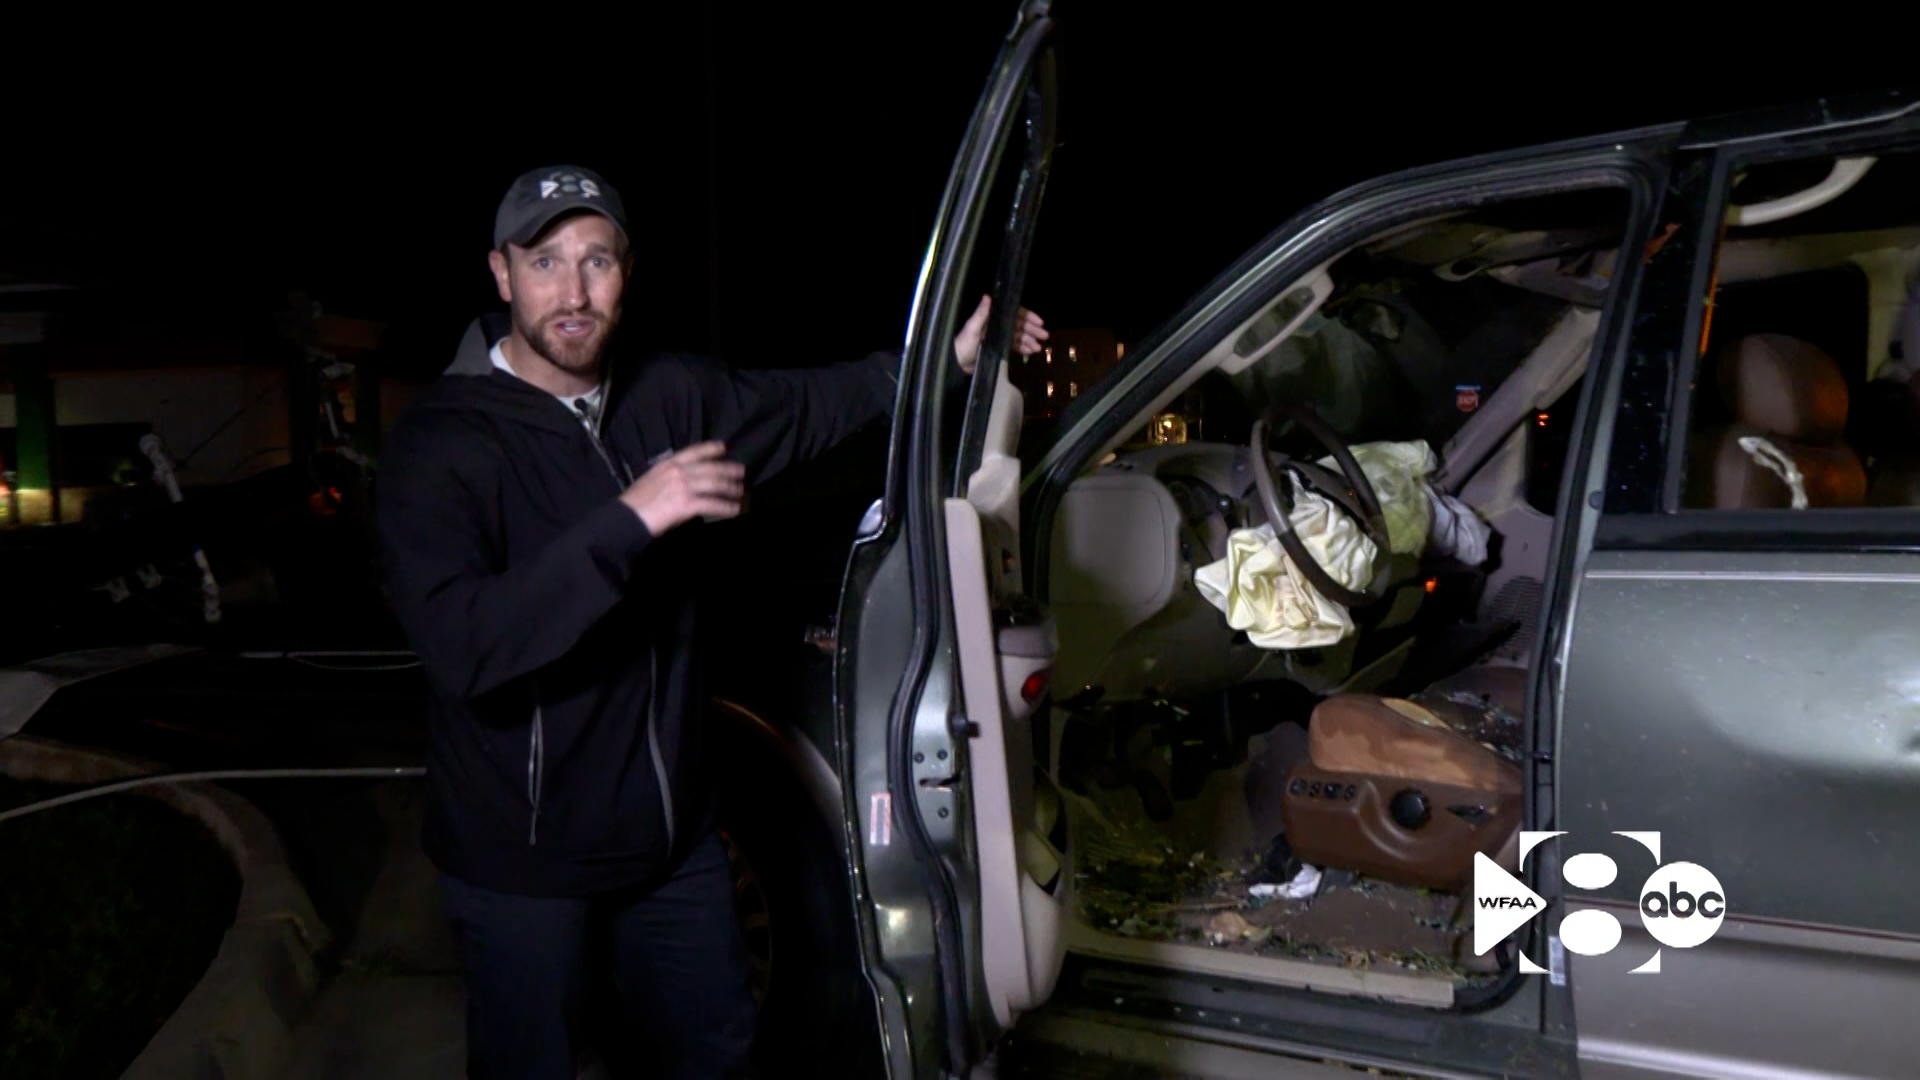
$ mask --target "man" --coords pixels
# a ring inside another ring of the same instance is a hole
[[[509,316],[476,320],[445,375],[421,393],[389,438],[376,504],[392,602],[430,678],[429,804],[423,846],[440,871],[468,982],[468,1068],[472,1076],[573,1078],[583,1047],[589,929],[608,935],[624,1030],[652,1037],[651,1057],[672,1077],[744,1076],[754,1023],[744,946],[733,918],[731,877],[702,783],[700,701],[688,645],[695,629],[692,560],[701,521],[736,516],[746,487],[820,451],[891,409],[899,360],[887,354],[815,370],[738,373],[690,358],[663,355],[616,374],[605,360],[632,260],[623,208],[615,190],[590,170],[563,166],[522,175],[499,205],[489,263]],[[988,309],[984,299],[954,343],[960,369],[972,371]],[[1031,353],[1047,335],[1037,317],[1022,312],[1017,347]]]

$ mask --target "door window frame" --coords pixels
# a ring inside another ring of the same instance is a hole
[[[1109,376],[1091,395],[1084,395],[1063,415],[1060,433],[1022,480],[1023,561],[1032,568],[1032,595],[1047,596],[1047,547],[1037,542],[1051,530],[1060,498],[1091,457],[1119,428],[1187,373],[1218,342],[1310,271],[1384,231],[1456,211],[1576,190],[1615,187],[1627,197],[1622,251],[1642,251],[1652,236],[1667,183],[1668,163],[1682,129],[1674,127],[1496,155],[1400,174],[1344,192],[1300,214],[1236,264],[1129,356],[1140,359]],[[1598,482],[1592,462],[1605,459],[1612,399],[1636,308],[1644,260],[1622,257],[1611,283],[1576,409],[1565,470],[1557,496],[1554,547],[1542,585],[1543,611],[1566,611],[1593,525],[1587,494]],[[1530,796],[1525,806],[1523,829],[1553,829],[1557,804],[1555,707],[1565,620],[1541,618],[1528,685],[1529,718],[1525,748]],[[1528,982],[1518,971],[1483,994],[1455,1005],[1469,1013],[1495,1008],[1522,991]],[[1550,1026],[1571,1026],[1571,998],[1565,991],[1542,986],[1541,1021]],[[1558,893],[1558,873],[1547,858],[1530,862],[1523,876],[1549,897]],[[1538,940],[1527,952],[1539,962],[1546,954]]]
[[[860,879],[886,877],[897,887],[899,874],[874,875],[875,862],[896,870],[908,859],[924,889],[860,890],[857,902],[872,909],[887,905],[925,920],[912,941],[868,926],[866,966],[886,970],[889,978],[871,977],[886,1015],[905,1015],[908,1030],[889,1033],[891,1067],[922,1070],[937,1060],[947,1072],[962,1073],[985,1053],[993,1022],[979,968],[978,866],[970,830],[968,736],[955,702],[953,594],[948,576],[943,507],[952,473],[943,454],[944,405],[952,378],[952,341],[961,321],[961,293],[986,217],[987,197],[1054,31],[1045,0],[1026,0],[1013,23],[961,144],[938,212],[910,311],[889,451],[888,476],[879,519],[862,542],[872,545],[872,565],[904,555],[906,608],[912,623],[901,672],[883,709],[855,692],[841,696],[840,739],[848,764],[845,802],[850,823],[881,813],[900,843],[862,844],[858,827],[849,838]],[[1000,305],[990,335],[1009,339],[1014,305]],[[866,786],[860,765],[884,757],[884,783]],[[844,671],[855,661],[843,636],[839,663]],[[938,820],[925,806],[940,801]],[[842,614],[852,601],[843,589]],[[993,342],[982,341],[982,361]],[[842,619],[857,631],[858,619]]]
[[[1029,568],[1029,592],[1042,600],[1048,595],[1048,550],[1036,538],[1048,535],[1064,490],[1123,423],[1175,383],[1220,340],[1312,270],[1382,232],[1436,216],[1486,205],[1583,189],[1615,187],[1628,197],[1629,228],[1623,246],[1636,245],[1663,199],[1667,157],[1680,130],[1677,126],[1564,145],[1549,157],[1537,148],[1416,170],[1350,189],[1298,214],[1223,273],[1179,313],[1129,353],[1128,362],[1070,405],[1061,417],[1057,435],[1022,478],[1022,564]],[[1625,343],[1618,321],[1628,308],[1610,296],[1588,372],[1605,369],[1599,342]],[[1586,405],[1603,381],[1587,378],[1570,454],[1587,445]],[[1610,289],[1632,295],[1642,271],[1638,260],[1624,260]],[[1563,486],[1581,471],[1569,467]]]
[[[1673,230],[1648,263],[1615,415],[1611,452],[1607,455],[1605,495],[1592,546],[1598,550],[1749,551],[1920,551],[1920,507],[1834,508],[1811,510],[1743,510],[1682,507],[1689,431],[1709,298],[1734,176],[1744,168],[1778,162],[1890,152],[1920,153],[1920,117],[1910,114],[1862,131],[1851,128],[1745,139],[1683,148],[1676,156],[1662,216]]]

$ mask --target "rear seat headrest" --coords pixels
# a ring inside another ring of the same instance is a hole
[[[1720,393],[1738,422],[1782,438],[1811,445],[1825,445],[1837,442],[1845,429],[1848,412],[1848,387],[1838,365],[1826,352],[1807,342],[1780,334],[1755,334],[1737,340],[1724,353],[1717,368]]]

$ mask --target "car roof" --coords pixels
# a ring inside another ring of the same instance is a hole
[[[1722,114],[1698,119],[1687,125],[1686,146],[1708,146],[1792,133],[1809,133],[1889,121],[1904,115],[1920,114],[1920,87],[1903,87],[1868,93],[1842,95],[1787,105]]]

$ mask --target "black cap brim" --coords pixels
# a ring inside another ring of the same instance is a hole
[[[495,249],[508,244],[524,248],[530,246],[560,219],[578,213],[592,213],[607,219],[614,227],[624,241],[630,242],[625,229],[616,216],[600,203],[582,200],[554,200],[551,205],[542,205],[535,214],[519,224],[518,228],[508,235],[495,237]]]

